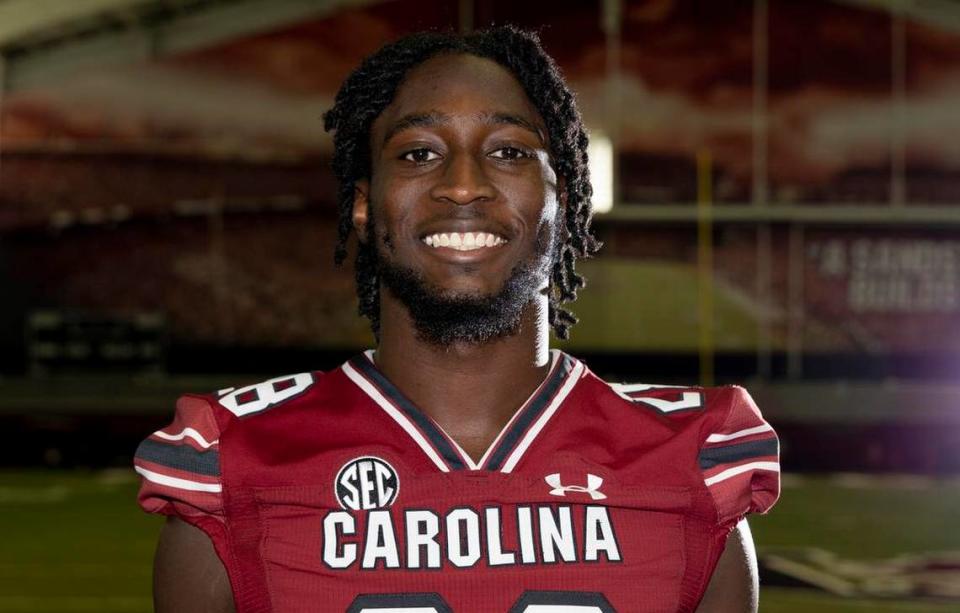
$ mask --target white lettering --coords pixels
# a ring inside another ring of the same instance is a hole
[[[374,490],[375,484],[370,475],[374,468],[373,462],[369,460],[358,461],[359,482],[361,497],[362,509],[370,509],[379,506],[375,502],[371,500],[370,495]]]
[[[405,511],[406,538],[407,544],[407,557],[406,564],[409,569],[421,568],[421,550],[426,550],[426,567],[435,569],[441,567],[440,557],[441,553],[440,546],[436,539],[440,530],[440,524],[439,517],[431,511],[425,510]]]
[[[347,508],[356,509],[361,509],[359,493],[354,484],[357,478],[357,464],[352,464],[345,469],[339,481],[340,486],[347,490],[347,494],[341,497],[342,502]]]
[[[855,312],[904,313],[908,314],[932,312],[939,313],[955,313],[960,307],[960,286],[957,282],[957,271],[960,266],[960,241],[885,239],[860,239],[850,243],[851,269],[847,279],[847,298],[850,309]]]
[[[604,553],[609,561],[621,562],[621,556],[607,508],[600,506],[591,506],[586,508],[585,527],[584,561],[598,561],[600,552]]]
[[[355,533],[355,522],[353,517],[350,513],[343,511],[335,511],[330,513],[324,518],[323,525],[324,534],[323,557],[324,562],[333,569],[345,569],[355,562],[357,555],[357,545],[353,543],[343,543],[342,554],[338,553],[340,545],[340,535],[351,535]]]
[[[492,566],[511,565],[516,564],[516,556],[514,552],[503,552],[502,547],[502,536],[501,532],[502,528],[500,513],[500,509],[496,507],[490,507],[485,510],[485,519],[487,539],[488,564]]]
[[[539,522],[543,562],[548,563],[556,562],[556,554],[558,550],[562,560],[566,562],[576,562],[575,544],[573,534],[573,524],[569,507],[564,506],[558,508],[559,520],[555,517],[550,507],[539,507]]]
[[[399,485],[399,478],[395,470],[386,461],[374,456],[366,456],[354,459],[342,466],[335,480],[335,493],[340,504],[344,509],[355,510],[365,510],[382,509],[390,506],[398,495]]]
[[[622,562],[622,556],[609,508],[604,506],[556,505],[516,506],[516,522],[504,520],[502,507],[487,507],[481,511],[468,507],[453,509],[443,515],[428,509],[408,509],[395,518],[388,509],[380,509],[367,512],[331,511],[323,519],[322,561],[331,569],[345,569],[359,565],[363,569],[441,569],[445,565],[464,569],[476,566],[483,556],[488,567],[501,567],[521,564],[593,562]]]
[[[375,569],[378,560],[382,559],[387,568],[400,568],[398,548],[390,514],[387,510],[370,511],[367,518],[367,527],[362,564],[363,569]]]
[[[534,564],[537,562],[535,553],[532,516],[530,507],[517,507],[517,514],[518,533],[521,550],[521,560],[523,564]]]
[[[378,501],[381,505],[386,501],[391,500],[395,490],[387,485],[387,481],[394,476],[390,469],[382,463],[375,463],[376,484]]]
[[[446,526],[448,557],[453,565],[462,568],[473,566],[481,557],[480,543],[479,517],[474,510],[467,508],[460,508],[452,511],[447,515]],[[461,530],[462,525],[466,530]]]

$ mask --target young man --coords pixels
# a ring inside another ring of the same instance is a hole
[[[169,515],[156,556],[155,598],[158,611],[502,612],[757,611],[756,558],[744,514],[769,509],[778,495],[777,439],[742,388],[674,388],[605,384],[573,357],[548,349],[548,329],[563,338],[576,319],[562,308],[583,284],[573,265],[599,248],[591,232],[585,135],[572,96],[534,36],[505,26],[467,36],[420,34],[389,45],[365,61],[346,81],[325,121],[335,135],[335,169],[341,184],[339,262],[351,231],[359,238],[356,272],[361,313],[371,319],[378,346],[329,373],[305,373],[179,400],[175,422],[141,444],[135,465],[144,478],[140,501],[145,510]]]

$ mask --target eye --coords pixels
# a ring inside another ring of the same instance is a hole
[[[440,158],[439,154],[427,148],[417,148],[402,154],[401,159],[418,164],[426,163]]]
[[[499,148],[491,152],[489,155],[494,158],[509,161],[533,157],[533,153],[516,147],[508,147]]]

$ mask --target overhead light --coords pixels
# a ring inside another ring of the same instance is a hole
[[[590,176],[593,189],[592,208],[595,213],[607,213],[613,208],[614,184],[614,171],[613,145],[610,138],[600,131],[591,131],[589,140],[588,153]]]

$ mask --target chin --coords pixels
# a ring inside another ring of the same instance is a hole
[[[474,285],[452,286],[442,287],[434,286],[427,289],[437,298],[452,301],[458,301],[481,300],[493,297],[501,293],[504,288],[504,283],[494,287],[485,286],[481,287]]]

